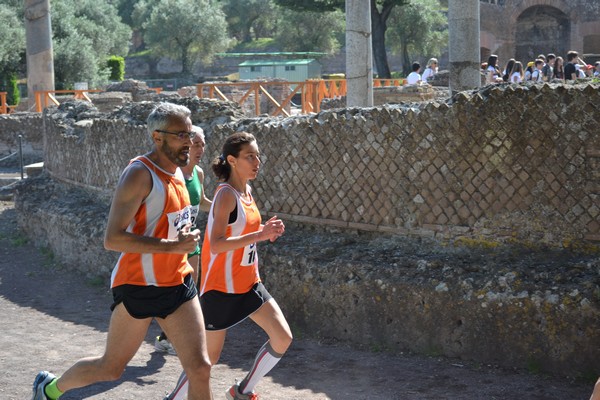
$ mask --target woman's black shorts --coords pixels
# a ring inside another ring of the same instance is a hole
[[[265,303],[271,299],[272,297],[261,282],[255,284],[249,292],[241,294],[233,294],[212,290],[205,293],[200,297],[200,303],[202,308],[206,330],[220,330],[227,329],[239,323],[256,311]]]
[[[153,317],[164,318],[173,313],[179,306],[188,301],[197,297],[197,288],[193,281],[191,272],[184,279],[184,283],[177,286],[167,287],[145,286],[131,285],[127,284],[118,286],[112,289],[114,303],[110,306],[112,311],[121,301],[130,315],[135,318],[140,319]]]

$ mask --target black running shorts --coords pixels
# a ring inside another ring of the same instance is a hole
[[[206,330],[220,330],[227,329],[237,324],[245,319],[260,308],[263,304],[270,300],[272,297],[261,282],[255,284],[249,292],[241,294],[231,294],[213,290],[205,293],[200,297],[200,303],[202,308]]]
[[[179,308],[179,306],[188,301],[197,297],[197,288],[193,281],[191,272],[184,279],[184,283],[177,286],[167,287],[145,286],[131,285],[127,284],[118,286],[112,289],[114,303],[110,306],[112,311],[119,303],[123,303],[126,309],[131,316],[138,319],[151,318],[149,317],[165,318]]]

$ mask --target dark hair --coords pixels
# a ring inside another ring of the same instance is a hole
[[[417,71],[418,71],[420,67],[421,67],[419,62],[414,62],[412,65],[412,71],[416,72]]]
[[[571,61],[578,57],[578,52],[574,51],[569,51],[567,54],[567,61]]]
[[[514,58],[510,58],[506,66],[506,68],[502,77],[502,78],[504,82],[508,82],[509,79],[513,69],[515,63],[515,59]]]
[[[495,67],[497,66],[498,56],[494,54],[493,54],[488,57],[488,67],[491,66]]]
[[[213,160],[211,168],[219,180],[226,181],[229,179],[231,172],[231,167],[227,161],[227,157],[231,155],[237,158],[243,146],[256,141],[255,137],[251,134],[247,132],[241,131],[228,136],[223,146],[221,154]]]

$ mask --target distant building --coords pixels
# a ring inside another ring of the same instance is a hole
[[[301,82],[308,79],[321,77],[321,65],[316,59],[291,59],[289,60],[251,60],[245,61],[239,64],[239,78],[242,80],[250,80],[262,78],[278,78],[293,82]]]
[[[511,57],[524,62],[531,61],[539,54],[553,53],[565,57],[568,50],[574,50],[587,57],[586,62],[600,56],[600,0],[481,0],[480,6],[481,46],[481,58],[485,61],[490,54],[497,54],[502,65]]]

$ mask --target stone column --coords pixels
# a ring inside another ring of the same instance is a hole
[[[449,39],[449,84],[451,95],[459,91],[473,89],[481,86],[480,59],[480,0],[448,0],[448,7]]]
[[[373,106],[373,87],[371,29],[370,0],[346,0],[345,4],[346,8],[346,75],[347,91],[346,102],[348,107],[368,107]]]
[[[37,90],[54,90],[54,74],[53,55],[50,10],[50,4],[49,0],[24,0],[25,8],[26,49],[27,67],[28,105],[29,110],[35,109],[35,97],[34,92]]]

